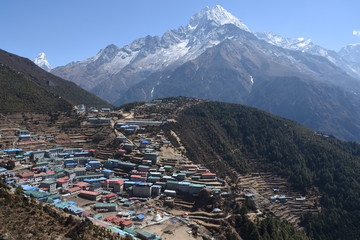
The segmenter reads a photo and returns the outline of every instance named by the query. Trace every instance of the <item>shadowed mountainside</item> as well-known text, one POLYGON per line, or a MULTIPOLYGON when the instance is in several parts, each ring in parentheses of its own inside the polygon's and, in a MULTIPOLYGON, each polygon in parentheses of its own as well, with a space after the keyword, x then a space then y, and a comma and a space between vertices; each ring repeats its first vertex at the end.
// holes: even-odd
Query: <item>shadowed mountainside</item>
POLYGON ((61 97, 73 105, 84 104, 88 106, 93 106, 97 107, 106 106, 110 106, 110 104, 91 93, 88 92, 80 87, 74 83, 60 78, 52 74, 47 72, 39 67, 34 63, 28 59, 0 50, 0 63, 8 66, 12 68, 16 71, 21 73, 29 79, 33 81, 45 89, 61 97))

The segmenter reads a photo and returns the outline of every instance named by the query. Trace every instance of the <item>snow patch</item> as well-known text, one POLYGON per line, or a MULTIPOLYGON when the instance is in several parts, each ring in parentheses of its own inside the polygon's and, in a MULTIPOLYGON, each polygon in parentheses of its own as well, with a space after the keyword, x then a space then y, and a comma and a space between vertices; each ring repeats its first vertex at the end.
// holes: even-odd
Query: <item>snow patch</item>
POLYGON ((155 87, 153 87, 150 94, 150 97, 153 98, 153 95, 155 87))

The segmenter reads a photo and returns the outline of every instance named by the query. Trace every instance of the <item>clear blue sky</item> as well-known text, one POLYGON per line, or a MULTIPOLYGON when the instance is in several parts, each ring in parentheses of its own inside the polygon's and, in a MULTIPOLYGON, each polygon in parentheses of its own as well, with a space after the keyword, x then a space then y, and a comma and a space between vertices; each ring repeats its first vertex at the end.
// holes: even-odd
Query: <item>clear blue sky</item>
POLYGON ((0 48, 5 50, 33 60, 39 52, 45 52, 52 67, 66 64, 72 61, 79 61, 95 55, 101 49, 112 43, 120 47, 130 43, 137 38, 149 35, 162 35, 166 30, 176 29, 181 25, 185 26, 193 14, 207 6, 212 7, 218 3, 248 26, 251 31, 262 31, 273 32, 286 37, 296 38, 300 37, 309 38, 316 44, 336 51, 347 44, 360 42, 360 13, 360 0, 305 0, 301 1, 281 0, 259 0, 255 1, 227 0, 220 1, 190 0, 107 0, 103 1, 87 0, 5 0, 0 2, 0 19, 1 23, 0 48))

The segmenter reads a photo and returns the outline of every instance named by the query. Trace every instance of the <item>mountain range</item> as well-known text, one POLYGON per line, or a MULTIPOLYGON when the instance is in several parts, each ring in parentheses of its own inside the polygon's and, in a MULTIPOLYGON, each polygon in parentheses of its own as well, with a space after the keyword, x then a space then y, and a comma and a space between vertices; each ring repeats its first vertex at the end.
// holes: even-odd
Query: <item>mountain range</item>
POLYGON ((313 44, 310 40, 285 38, 272 33, 252 33, 247 26, 220 6, 218 5, 211 9, 206 7, 191 17, 189 24, 176 30, 167 31, 162 37, 148 36, 136 40, 130 44, 121 48, 111 44, 93 57, 79 62, 75 62, 50 70, 54 74, 72 81, 101 97, 117 105, 129 102, 179 95, 221 101, 247 104, 289 118, 316 129, 347 140, 360 141, 360 123, 357 116, 360 111, 359 99, 360 89, 360 64, 355 45, 347 46, 337 53, 313 44))

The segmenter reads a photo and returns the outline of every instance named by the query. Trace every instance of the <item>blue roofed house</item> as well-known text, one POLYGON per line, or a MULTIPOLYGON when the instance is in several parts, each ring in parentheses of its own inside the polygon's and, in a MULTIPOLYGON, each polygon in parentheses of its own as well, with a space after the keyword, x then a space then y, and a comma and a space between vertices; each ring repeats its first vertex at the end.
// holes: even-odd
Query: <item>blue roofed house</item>
POLYGON ((100 167, 100 161, 89 161, 86 165, 87 168, 95 169, 99 169, 100 167))
POLYGON ((114 177, 114 171, 112 170, 107 169, 103 169, 102 172, 103 175, 104 173, 104 177, 108 179, 110 179, 114 177))
POLYGON ((7 169, 5 168, 0 168, 0 175, 5 175, 7 171, 7 169))

